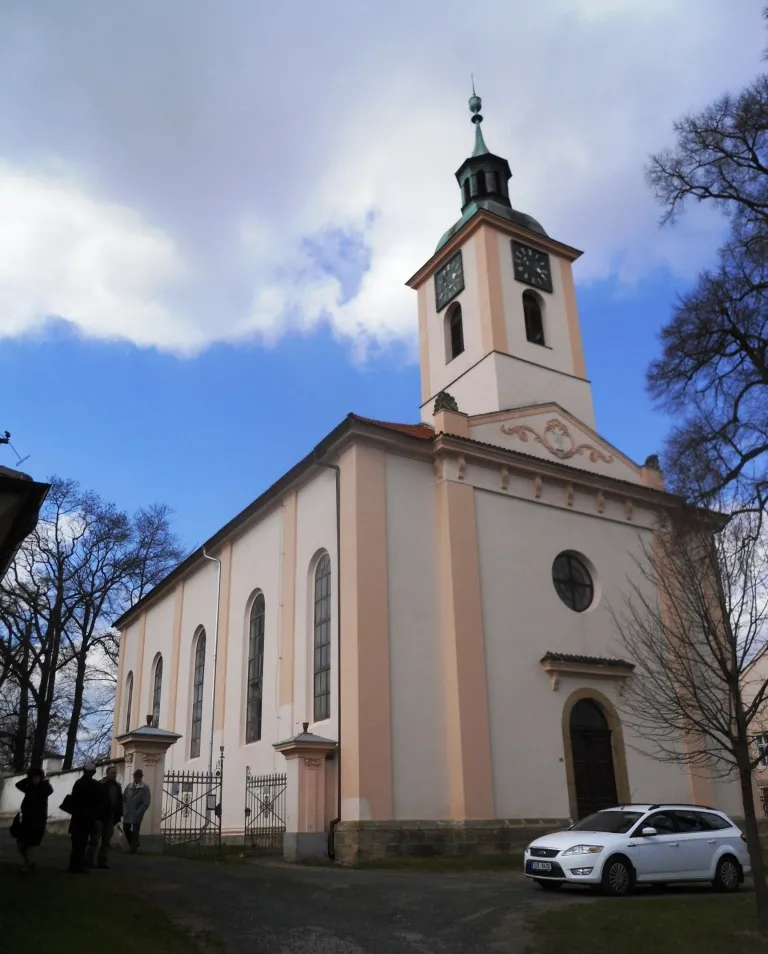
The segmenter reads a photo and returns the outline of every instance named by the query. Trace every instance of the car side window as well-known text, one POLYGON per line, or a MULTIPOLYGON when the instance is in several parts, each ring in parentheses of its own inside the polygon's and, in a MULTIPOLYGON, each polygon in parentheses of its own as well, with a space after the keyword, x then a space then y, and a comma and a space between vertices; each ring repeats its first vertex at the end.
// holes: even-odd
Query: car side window
POLYGON ((671 813, 659 813, 650 817, 643 823, 642 828, 649 827, 655 828, 659 834, 674 834, 678 831, 674 819, 671 813))
POLYGON ((714 831, 721 831, 731 827, 727 821, 722 817, 713 813, 709 813, 701 812, 702 813, 697 813, 705 830, 714 831))
POLYGON ((708 830, 704 825, 701 816, 694 812, 686 811, 676 811, 672 813, 681 834, 693 833, 697 833, 708 830))

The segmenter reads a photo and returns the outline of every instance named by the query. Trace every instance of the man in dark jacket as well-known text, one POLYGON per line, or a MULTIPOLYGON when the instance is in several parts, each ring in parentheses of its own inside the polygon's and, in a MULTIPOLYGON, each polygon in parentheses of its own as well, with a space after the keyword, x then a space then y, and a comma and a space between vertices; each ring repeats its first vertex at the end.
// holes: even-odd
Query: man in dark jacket
POLYGON ((72 845, 68 872, 78 874, 87 873, 85 859, 88 842, 95 828, 97 822, 105 817, 105 800, 106 794, 103 788, 94 778, 96 769, 94 763, 90 760, 85 763, 82 776, 75 782, 69 799, 71 811, 69 830, 72 845))
POLYGON ((115 765, 109 765, 106 770, 105 776, 99 784, 104 794, 102 810, 102 817, 97 821, 89 840, 86 855, 86 866, 92 868, 96 865, 98 856, 98 868, 103 869, 109 869, 108 857, 115 826, 120 822, 123 812, 123 799, 122 788, 117 779, 117 771, 115 765))

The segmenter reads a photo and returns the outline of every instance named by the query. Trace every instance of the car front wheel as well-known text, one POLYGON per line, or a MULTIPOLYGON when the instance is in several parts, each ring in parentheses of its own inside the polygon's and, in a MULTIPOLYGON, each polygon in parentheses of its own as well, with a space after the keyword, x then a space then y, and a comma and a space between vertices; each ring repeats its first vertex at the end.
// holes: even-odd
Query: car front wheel
POLYGON ((612 897, 623 897, 631 894, 634 888, 634 871, 627 859, 618 856, 609 859, 605 864, 602 876, 602 886, 603 892, 612 897))
POLYGON ((718 863, 713 884, 716 890, 722 892, 733 892, 738 891, 741 883, 741 870, 738 861, 731 856, 725 856, 718 863))

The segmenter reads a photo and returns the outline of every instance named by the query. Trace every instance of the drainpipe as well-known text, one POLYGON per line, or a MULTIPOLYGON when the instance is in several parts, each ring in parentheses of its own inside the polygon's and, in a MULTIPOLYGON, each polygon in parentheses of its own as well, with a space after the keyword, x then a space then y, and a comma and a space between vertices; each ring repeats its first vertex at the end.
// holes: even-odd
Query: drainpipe
POLYGON ((328 846, 328 855, 331 860, 335 860, 334 838, 335 828, 341 820, 342 796, 341 783, 342 779, 341 772, 341 653, 340 627, 341 617, 341 541, 340 518, 340 466, 322 461, 315 454, 315 461, 318 466, 326 467, 332 469, 335 473, 336 511, 336 535, 337 557, 336 582, 337 606, 336 614, 337 624, 337 727, 338 743, 336 756, 337 762, 337 810, 336 817, 329 823, 328 846))
POLYGON ((214 729, 217 671, 220 604, 222 563, 220 559, 208 555, 204 546, 202 552, 205 559, 217 564, 217 588, 214 635, 213 675, 211 697, 210 736, 208 770, 211 775, 213 774, 214 729))

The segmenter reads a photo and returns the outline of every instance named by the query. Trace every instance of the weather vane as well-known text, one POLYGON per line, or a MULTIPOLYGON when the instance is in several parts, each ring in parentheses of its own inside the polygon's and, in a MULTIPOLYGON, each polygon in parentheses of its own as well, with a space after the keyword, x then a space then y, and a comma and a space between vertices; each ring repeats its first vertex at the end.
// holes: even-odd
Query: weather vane
POLYGON ((10 432, 6 430, 0 434, 0 445, 4 444, 8 445, 15 454, 17 458, 16 462, 16 466, 18 466, 26 461, 30 455, 22 458, 14 446, 10 441, 11 436, 10 432))

